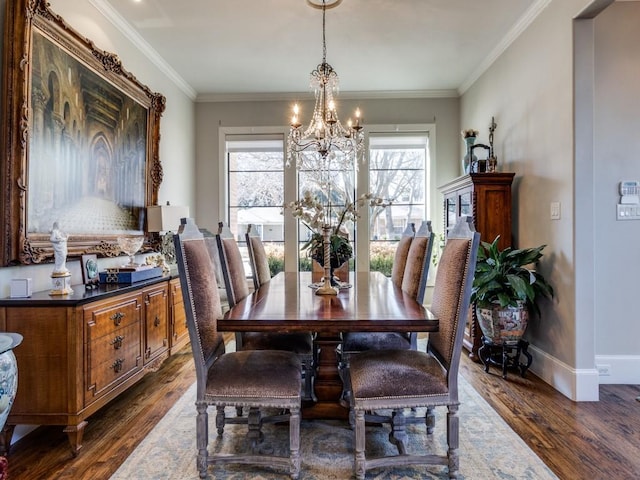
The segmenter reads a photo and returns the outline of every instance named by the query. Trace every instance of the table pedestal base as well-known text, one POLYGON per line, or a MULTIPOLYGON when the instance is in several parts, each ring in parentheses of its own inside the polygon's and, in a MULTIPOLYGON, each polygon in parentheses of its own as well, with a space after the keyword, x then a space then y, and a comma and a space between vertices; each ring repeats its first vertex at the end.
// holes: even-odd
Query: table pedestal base
POLYGON ((488 340, 483 335, 482 340, 482 345, 478 351, 478 355, 484 366, 484 371, 488 373, 490 365, 498 366, 502 368, 502 377, 506 378, 508 368, 519 369, 521 377, 524 377, 532 362, 532 356, 528 352, 529 341, 520 340, 515 344, 496 344, 488 340), (520 362, 521 355, 525 356, 527 360, 525 364, 520 362))
POLYGON ((337 368, 338 360, 336 352, 336 348, 340 342, 340 336, 318 334, 315 340, 316 348, 319 348, 318 363, 314 385, 317 402, 309 405, 303 405, 302 414, 303 418, 343 419, 347 419, 349 411, 340 405, 339 401, 342 391, 342 383, 337 368))

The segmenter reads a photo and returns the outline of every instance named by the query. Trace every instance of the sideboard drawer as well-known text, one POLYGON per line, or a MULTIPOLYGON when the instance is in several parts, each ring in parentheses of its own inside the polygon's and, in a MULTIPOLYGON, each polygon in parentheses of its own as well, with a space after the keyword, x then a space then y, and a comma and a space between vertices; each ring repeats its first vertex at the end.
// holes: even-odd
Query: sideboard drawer
POLYGON ((134 373, 142 369, 142 347, 140 335, 140 323, 127 327, 131 334, 129 342, 123 341, 121 348, 104 353, 104 344, 110 342, 111 336, 106 336, 87 345, 88 356, 91 360, 86 371, 87 378, 85 396, 85 401, 87 405, 104 394, 110 392, 114 386, 123 381, 134 373), (95 349, 95 354, 91 354, 95 349))
POLYGON ((140 294, 121 298, 116 302, 106 302, 85 307, 84 314, 86 329, 85 341, 90 342, 94 339, 113 333, 116 329, 125 327, 134 323, 139 323, 141 319, 142 303, 140 294))
POLYGON ((86 346, 87 358, 87 365, 92 369, 110 360, 113 361, 117 358, 122 356, 124 352, 130 349, 132 345, 139 345, 141 337, 141 323, 139 322, 116 330, 109 334, 93 340, 86 346))

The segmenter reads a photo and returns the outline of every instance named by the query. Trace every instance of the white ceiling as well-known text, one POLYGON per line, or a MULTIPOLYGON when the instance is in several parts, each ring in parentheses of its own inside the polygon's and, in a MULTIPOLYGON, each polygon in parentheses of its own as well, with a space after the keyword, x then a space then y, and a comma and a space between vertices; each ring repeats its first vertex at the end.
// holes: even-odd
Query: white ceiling
MULTIPOLYGON (((228 99, 255 96, 275 97, 294 92, 308 92, 309 73, 322 61, 322 11, 311 7, 303 0, 90 0, 134 41, 191 96, 200 99, 228 99)), ((368 95, 442 96, 461 93, 551 0, 344 0, 337 7, 326 11, 327 60, 339 74, 341 94, 368 95)))

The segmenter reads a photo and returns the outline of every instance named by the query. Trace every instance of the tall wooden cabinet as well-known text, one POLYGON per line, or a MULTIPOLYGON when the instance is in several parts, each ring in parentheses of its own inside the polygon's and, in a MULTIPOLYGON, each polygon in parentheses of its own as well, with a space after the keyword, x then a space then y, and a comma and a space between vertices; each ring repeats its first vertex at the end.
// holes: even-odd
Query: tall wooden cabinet
POLYGON ((16 398, 0 440, 0 449, 8 450, 14 426, 18 424, 64 425, 74 455, 80 450, 87 418, 140 379, 146 372, 156 369, 168 356, 189 342, 179 281, 177 278, 162 277, 129 285, 101 284, 97 290, 85 291, 82 285, 73 286, 74 294, 62 296, 50 296, 48 291, 35 293, 29 298, 0 298, 0 330, 21 333, 25 340, 14 352, 17 359, 20 377, 16 398))
MULTIPOLYGON (((481 235, 481 241, 491 242, 500 234, 499 247, 502 249, 512 245, 512 215, 511 186, 515 174, 507 171, 497 173, 472 173, 457 178, 439 187, 444 197, 444 224, 446 231, 453 227, 459 218, 464 215, 473 217, 475 228, 481 235)), ((481 333, 473 308, 470 308, 464 340, 464 347, 469 350, 471 359, 478 360, 477 352, 481 345, 481 333)))

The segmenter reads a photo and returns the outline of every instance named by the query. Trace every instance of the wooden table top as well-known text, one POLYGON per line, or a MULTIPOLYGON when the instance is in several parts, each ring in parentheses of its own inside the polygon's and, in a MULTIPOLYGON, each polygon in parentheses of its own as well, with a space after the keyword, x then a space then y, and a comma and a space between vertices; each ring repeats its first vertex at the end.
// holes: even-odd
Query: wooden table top
POLYGON ((351 273, 350 280, 352 287, 341 289, 337 296, 316 295, 315 290, 309 287, 312 281, 310 273, 283 273, 277 275, 227 312, 218 322, 218 331, 234 331, 257 332, 263 331, 289 333, 302 332, 336 333, 350 331, 367 331, 372 332, 399 331, 432 332, 438 330, 438 321, 434 315, 395 285, 389 278, 377 272, 365 273, 351 273))

